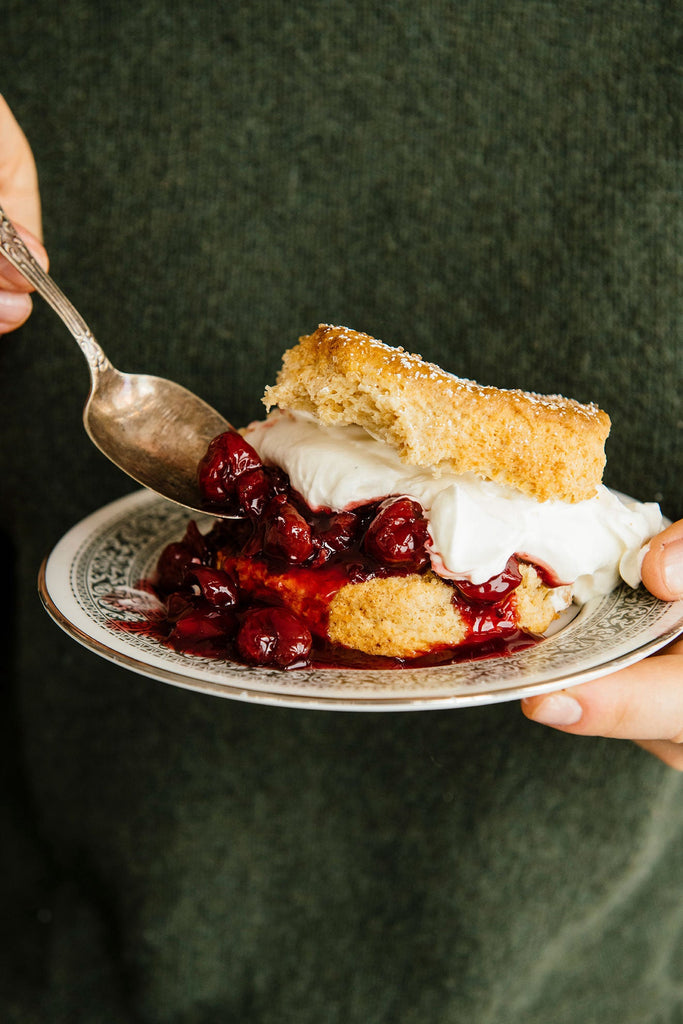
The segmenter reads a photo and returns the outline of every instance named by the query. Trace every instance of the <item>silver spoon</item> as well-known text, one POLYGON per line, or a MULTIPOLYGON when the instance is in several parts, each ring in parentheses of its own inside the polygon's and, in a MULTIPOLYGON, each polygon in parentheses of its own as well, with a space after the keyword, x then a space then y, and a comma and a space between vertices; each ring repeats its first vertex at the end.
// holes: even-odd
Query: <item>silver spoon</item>
MULTIPOLYGON (((111 364, 80 314, 35 259, 0 205, 0 251, 22 276, 28 281, 59 316, 78 343, 87 361, 91 377, 91 388, 83 413, 84 426, 91 439, 104 455, 138 483, 172 501, 196 512, 204 512, 197 483, 197 466, 211 439, 232 427, 220 414, 198 397, 177 383, 151 375, 121 373, 111 364)), ((221 518, 235 518, 229 514, 211 511, 211 515, 221 518)))

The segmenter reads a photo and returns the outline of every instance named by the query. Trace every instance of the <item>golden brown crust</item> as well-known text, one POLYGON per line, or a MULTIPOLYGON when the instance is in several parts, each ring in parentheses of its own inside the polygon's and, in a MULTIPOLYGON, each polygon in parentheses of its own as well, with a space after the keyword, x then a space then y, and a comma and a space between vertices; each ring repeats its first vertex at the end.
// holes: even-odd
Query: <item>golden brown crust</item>
POLYGON ((325 424, 356 424, 397 449, 401 459, 413 465, 438 467, 455 472, 470 472, 513 487, 540 500, 554 499, 574 502, 594 496, 605 465, 604 444, 611 426, 608 415, 593 405, 586 405, 558 396, 541 396, 527 392, 486 387, 457 377, 399 348, 392 348, 367 335, 342 327, 321 324, 313 334, 301 338, 298 345, 285 352, 276 385, 266 388, 265 405, 313 413, 325 424))

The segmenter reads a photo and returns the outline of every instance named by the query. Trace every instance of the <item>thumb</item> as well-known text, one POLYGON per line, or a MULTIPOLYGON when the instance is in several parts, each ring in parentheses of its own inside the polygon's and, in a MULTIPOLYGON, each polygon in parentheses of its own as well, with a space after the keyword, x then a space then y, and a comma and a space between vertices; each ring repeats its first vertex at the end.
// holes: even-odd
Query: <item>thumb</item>
POLYGON ((675 743, 683 742, 683 640, 671 644, 660 653, 610 675, 570 688, 547 695, 536 696, 522 700, 522 710, 531 720, 577 735, 588 735, 637 740, 665 740, 675 743))
POLYGON ((683 520, 679 520, 655 537, 650 543, 649 548, 644 558, 641 572, 644 585, 655 596, 663 600, 674 600, 683 597, 683 520))

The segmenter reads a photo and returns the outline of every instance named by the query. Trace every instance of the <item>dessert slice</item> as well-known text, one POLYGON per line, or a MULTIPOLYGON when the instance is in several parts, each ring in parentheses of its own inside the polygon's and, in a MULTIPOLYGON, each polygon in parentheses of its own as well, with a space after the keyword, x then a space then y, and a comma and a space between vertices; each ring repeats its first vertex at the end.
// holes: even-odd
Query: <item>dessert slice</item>
POLYGON ((276 384, 266 390, 267 419, 215 438, 199 467, 199 483, 208 508, 229 510, 240 518, 219 522, 203 537, 193 525, 184 540, 163 552, 156 585, 167 601, 169 642, 184 649, 197 644, 248 662, 283 667, 353 661, 353 654, 393 659, 392 664, 438 661, 506 650, 539 637, 567 605, 610 590, 622 578, 635 587, 639 581, 639 551, 661 524, 658 507, 622 500, 601 484, 609 419, 599 408, 558 397, 480 387, 356 331, 323 325, 286 353, 276 384))

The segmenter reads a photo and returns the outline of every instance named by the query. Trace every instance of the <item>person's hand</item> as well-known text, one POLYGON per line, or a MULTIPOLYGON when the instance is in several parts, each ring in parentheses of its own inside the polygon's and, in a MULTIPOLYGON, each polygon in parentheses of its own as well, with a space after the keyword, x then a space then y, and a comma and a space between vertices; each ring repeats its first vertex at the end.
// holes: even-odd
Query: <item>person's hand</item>
MULTIPOLYGON (((48 265, 47 253, 41 243, 42 235, 40 199, 36 168, 30 147, 4 98, 0 94, 0 202, 38 262, 46 269, 48 265)), ((8 262, 4 257, 0 256, 0 335, 13 330, 26 321, 32 310, 31 287, 8 262)))
MULTIPOLYGON (((658 654, 611 675, 566 690, 522 700, 522 710, 532 720, 577 735, 595 735, 633 740, 672 767, 683 771, 683 640, 677 640, 658 654)), ((663 600, 674 600, 683 597, 683 520, 679 520, 652 540, 642 566, 643 582, 650 592, 663 600)))

